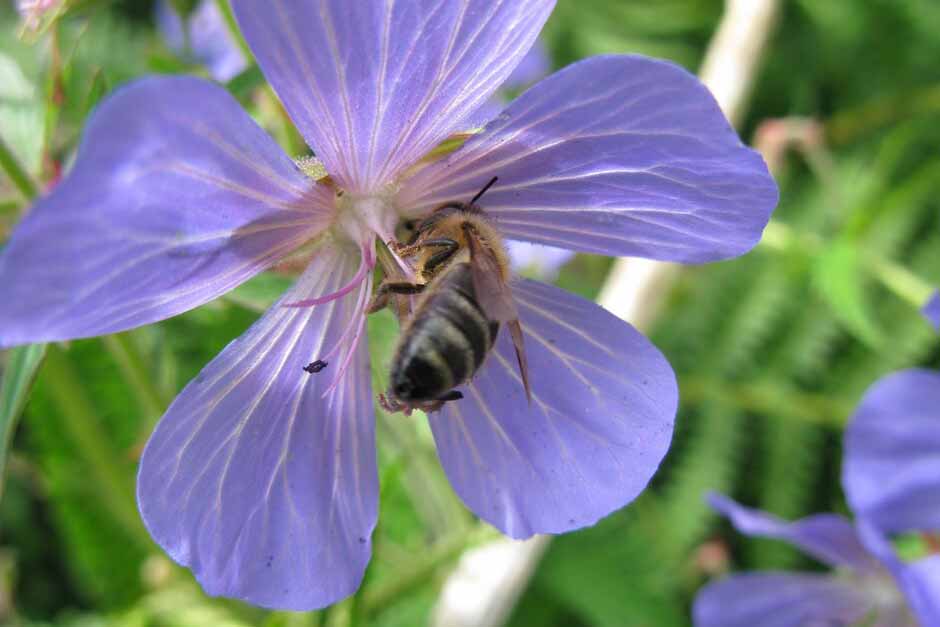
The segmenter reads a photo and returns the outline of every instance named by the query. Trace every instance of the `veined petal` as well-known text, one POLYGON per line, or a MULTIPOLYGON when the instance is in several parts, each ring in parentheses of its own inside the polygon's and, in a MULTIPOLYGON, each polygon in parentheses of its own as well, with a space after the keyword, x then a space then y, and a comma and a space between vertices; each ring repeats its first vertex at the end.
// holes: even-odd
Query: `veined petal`
POLYGON ((926 304, 923 309, 924 314, 939 331, 940 329, 940 291, 934 292, 934 294, 926 304))
POLYGON ((147 78, 121 89, 101 105, 88 125, 73 171, 47 197, 39 200, 15 231, 0 257, 0 280, 5 294, 0 301, 0 346, 92 336, 131 328, 178 314, 222 294, 283 257, 323 228, 332 198, 300 173, 291 161, 223 89, 199 78, 147 78))
POLYGON ((261 67, 295 123, 335 180, 348 189, 365 193, 391 181, 449 135, 499 87, 525 55, 554 6, 554 0, 415 0, 406 2, 390 0, 349 1, 345 0, 233 0, 232 4, 240 26, 261 67))
POLYGON ((844 439, 843 484, 847 498, 856 516, 870 520, 884 532, 923 531, 940 530, 940 373, 928 370, 912 369, 891 374, 879 380, 867 391, 846 430, 844 439))
POLYGON ((712 492, 708 497, 709 504, 729 519, 738 531, 747 535, 774 538, 790 543, 824 563, 834 567, 848 567, 860 573, 866 573, 877 569, 877 563, 861 543, 854 525, 844 517, 834 514, 813 515, 793 522, 788 522, 761 511, 744 507, 727 497, 712 492))
POLYGON ((872 600, 866 597, 865 592, 846 581, 823 575, 767 572, 732 576, 705 586, 696 597, 693 608, 694 627, 823 627, 829 625, 854 625, 873 609, 872 600))
POLYGON ((911 611, 919 619, 921 627, 930 627, 940 624, 940 555, 936 555, 911 563, 902 562, 898 557, 893 547, 881 530, 869 520, 860 517, 858 524, 859 536, 865 545, 885 566, 891 572, 911 611))
POLYGON ((658 350, 636 330, 595 304, 548 285, 521 280, 513 285, 531 371, 532 402, 528 405, 508 332, 501 330, 494 349, 471 383, 460 388, 465 398, 448 404, 430 419, 441 462, 457 493, 475 513, 511 537, 522 538, 538 533, 559 533, 589 525, 631 501, 645 488, 669 447, 677 405, 677 386, 671 367, 658 350))
POLYGON ((282 307, 287 303, 335 290, 353 275, 359 262, 356 254, 326 245, 296 285, 242 337, 231 343, 183 391, 161 419, 144 452, 138 478, 138 501, 143 518, 154 539, 178 562, 189 567, 209 594, 240 598, 261 606, 293 610, 308 610, 333 603, 356 591, 370 556, 370 537, 376 522, 378 493, 368 352, 364 342, 359 344, 340 383, 327 395, 333 373, 345 360, 342 353, 331 359, 325 371, 311 374, 302 369, 346 337, 350 323, 360 324, 369 287, 323 306, 303 309, 282 307))
POLYGON ((454 154, 423 169, 408 181, 399 198, 401 207, 422 214, 445 202, 471 199, 494 175, 500 178, 480 202, 506 237, 587 252, 687 262, 711 261, 741 255, 756 244, 777 202, 778 190, 759 154, 742 145, 709 92, 694 76, 673 64, 638 56, 601 56, 578 62, 536 84, 454 154))

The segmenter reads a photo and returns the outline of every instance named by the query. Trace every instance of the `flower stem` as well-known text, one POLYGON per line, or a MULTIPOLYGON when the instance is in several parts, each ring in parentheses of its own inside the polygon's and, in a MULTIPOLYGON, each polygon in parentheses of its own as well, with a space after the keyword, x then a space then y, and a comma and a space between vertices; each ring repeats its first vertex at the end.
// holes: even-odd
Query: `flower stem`
POLYGON ((71 441, 77 453, 90 471, 92 480, 105 507, 113 518, 139 546, 147 550, 151 548, 151 541, 140 520, 135 503, 133 483, 128 480, 129 475, 116 460, 115 452, 106 445, 108 437, 103 428, 67 353, 56 345, 49 345, 44 370, 45 379, 53 401, 63 420, 64 436, 71 441))
POLYGON ((145 361, 133 340, 127 333, 104 336, 101 340, 121 371, 125 380, 134 393, 141 408, 148 416, 148 421, 152 423, 155 418, 162 414, 168 404, 168 400, 157 388, 153 381, 154 373, 145 366, 145 361))
POLYGON ((27 200, 31 200, 35 198, 37 194, 37 186, 23 168, 5 141, 0 136, 0 166, 14 185, 27 200))

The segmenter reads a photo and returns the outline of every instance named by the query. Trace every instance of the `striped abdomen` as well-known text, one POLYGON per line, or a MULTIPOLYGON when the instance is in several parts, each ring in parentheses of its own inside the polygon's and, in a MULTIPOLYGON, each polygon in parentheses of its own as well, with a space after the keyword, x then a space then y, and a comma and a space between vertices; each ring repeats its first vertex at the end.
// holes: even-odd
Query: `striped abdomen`
POLYGON ((488 351, 492 348, 500 325, 496 322, 488 320, 477 302, 469 263, 461 262, 453 265, 430 286, 428 295, 417 311, 400 344, 393 360, 391 372, 391 390, 398 399, 405 401, 430 401, 435 400, 471 378, 482 364, 488 351))

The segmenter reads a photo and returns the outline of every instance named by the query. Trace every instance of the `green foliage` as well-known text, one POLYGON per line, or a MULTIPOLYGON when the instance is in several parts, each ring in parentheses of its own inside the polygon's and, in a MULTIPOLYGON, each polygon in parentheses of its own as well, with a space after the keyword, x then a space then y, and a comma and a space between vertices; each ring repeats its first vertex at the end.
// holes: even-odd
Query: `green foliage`
MULTIPOLYGON (((509 622, 521 626, 683 626, 697 588, 726 567, 707 554, 725 555, 732 569, 816 567, 781 543, 741 539, 706 507, 702 493, 714 488, 790 519, 819 511, 845 511, 838 475, 841 430, 863 390, 885 372, 922 363, 940 365, 935 334, 916 311, 929 286, 940 284, 940 171, 935 159, 940 90, 934 66, 940 54, 940 8, 934 0, 786 2, 779 29, 756 88, 745 138, 765 119, 798 114, 819 120, 824 130, 816 143, 784 159, 778 173, 783 199, 762 245, 744 258, 685 270, 652 334, 677 371, 682 398, 673 447, 651 487, 635 503, 588 529, 555 538, 509 622)), ((209 625, 283 627, 359 626, 404 627, 426 623, 442 581, 464 550, 496 535, 462 506, 441 471, 426 420, 376 413, 381 499, 374 558, 359 594, 334 608, 314 613, 269 612, 205 596, 187 572, 171 564, 143 530, 134 499, 134 476, 140 451, 156 421, 180 389, 277 299, 294 279, 280 270, 260 275, 218 301, 157 325, 110 337, 50 347, 9 450, 4 446, 9 468, 0 514, 0 601, 2 624, 136 627, 209 625)), ((149 71, 206 73, 169 50, 154 30, 151 2, 85 2, 32 42, 17 37, 16 15, 0 4, 0 137, 29 183, 42 190, 72 158, 84 126, 97 103, 115 88, 149 71)), ((596 53, 637 52, 667 57, 694 70, 722 13, 721 0, 614 1, 560 0, 544 36, 557 67, 596 53)), ((226 86, 293 155, 307 150, 254 65, 226 86)), ((39 348, 9 352, 0 392, 0 429, 8 442, 28 383, 41 357, 39 348)), ((374 389, 383 390, 399 327, 385 311, 368 320, 374 389)), ((603 257, 580 255, 563 269, 557 284, 589 298, 596 296, 611 262, 603 257)), ((0 233, 14 223, 27 195, 8 162, 0 164, 0 233)))

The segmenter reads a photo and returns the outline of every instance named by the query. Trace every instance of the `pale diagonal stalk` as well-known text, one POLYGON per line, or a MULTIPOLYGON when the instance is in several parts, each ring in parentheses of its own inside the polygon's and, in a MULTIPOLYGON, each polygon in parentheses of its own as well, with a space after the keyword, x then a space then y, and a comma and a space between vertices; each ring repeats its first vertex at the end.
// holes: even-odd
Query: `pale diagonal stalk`
POLYGON ((167 407, 169 400, 158 389, 154 382, 155 373, 146 367, 145 361, 132 338, 127 332, 103 337, 102 341, 108 352, 114 360, 122 374, 125 381, 134 394, 139 406, 147 414, 148 429, 153 426, 155 419, 161 415, 167 407))
POLYGON ((12 183, 23 196, 27 200, 31 201, 37 194, 37 188, 36 184, 22 166, 2 137, 0 137, 0 166, 12 183))
POLYGON ((6 357, 6 365, 2 372, 2 379, 0 379, 0 498, 2 498, 7 458, 16 424, 25 404, 33 380, 45 354, 45 345, 31 345, 8 350, 6 357))
POLYGON ((152 547, 151 541, 139 518, 136 505, 133 481, 128 481, 128 473, 117 462, 118 456, 115 451, 104 444, 108 439, 95 410, 75 372, 71 359, 61 347, 49 346, 44 373, 53 403, 61 416, 65 430, 63 434, 73 445, 76 453, 90 469, 90 478, 110 515, 143 549, 148 550, 152 547))

